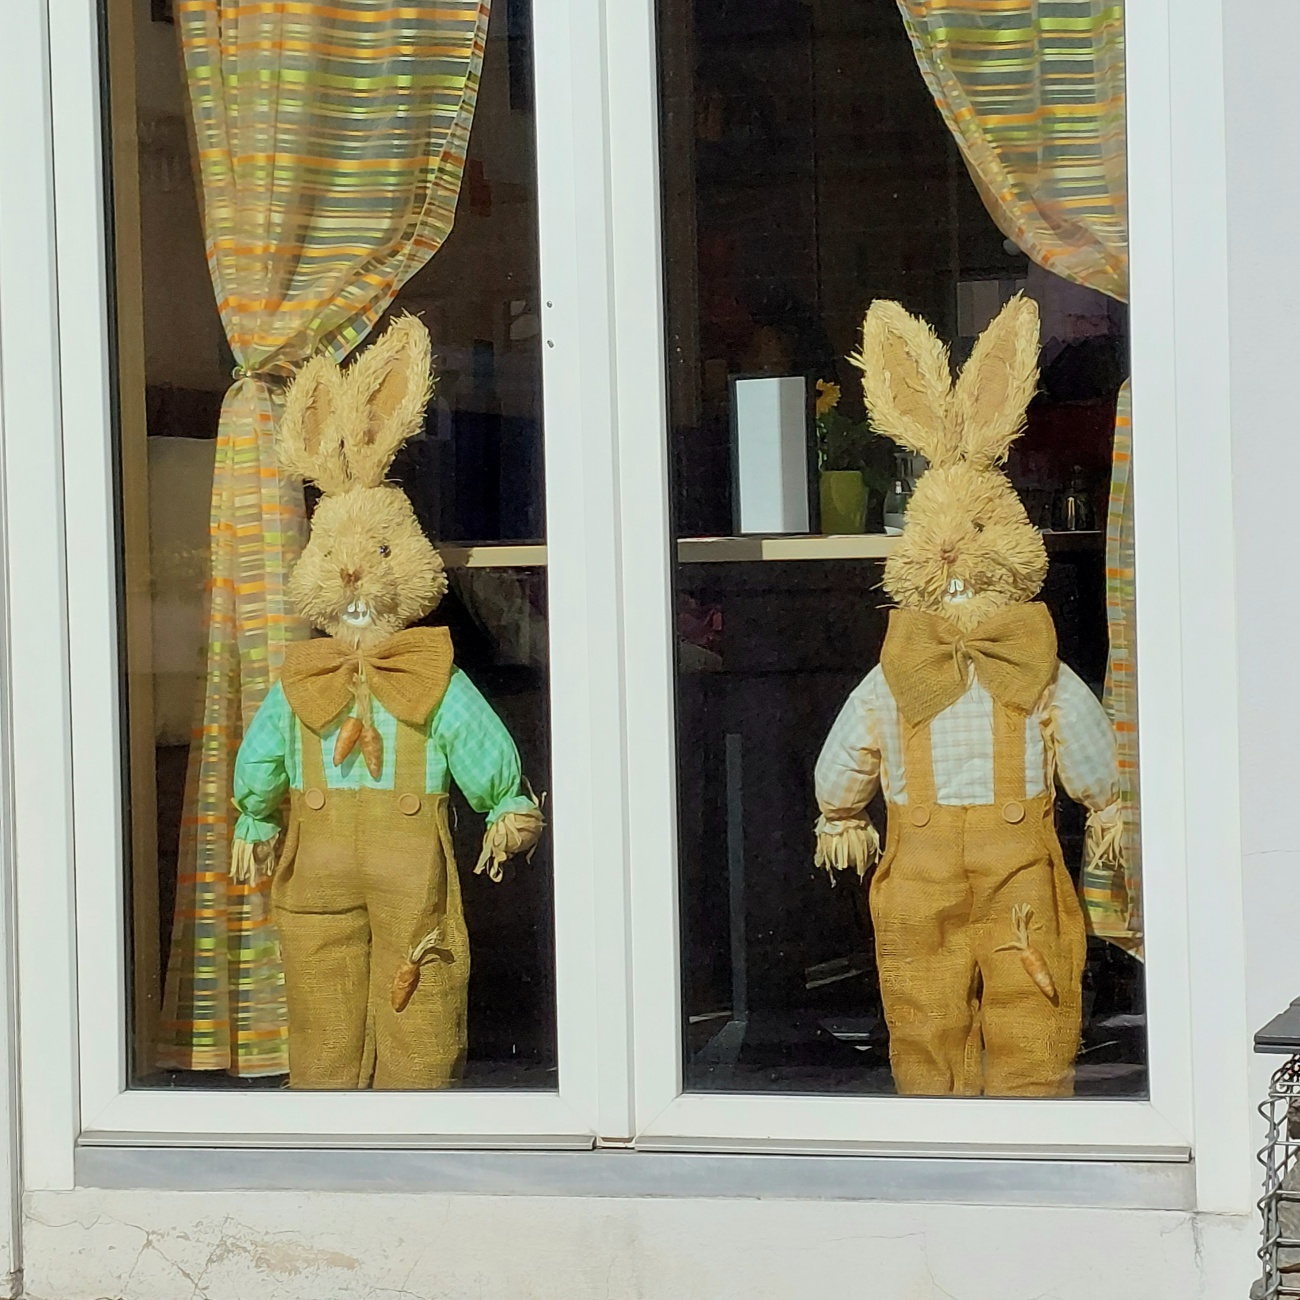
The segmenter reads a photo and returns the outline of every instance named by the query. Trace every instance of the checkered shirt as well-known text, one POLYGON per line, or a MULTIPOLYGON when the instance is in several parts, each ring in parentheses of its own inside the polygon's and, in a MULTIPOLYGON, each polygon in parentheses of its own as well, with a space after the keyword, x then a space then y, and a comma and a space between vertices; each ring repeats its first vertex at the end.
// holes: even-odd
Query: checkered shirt
MULTIPOLYGON (((332 758, 338 723, 317 738, 302 728, 277 681, 265 698, 241 744, 234 773, 234 803, 240 814, 235 837, 256 844, 280 833, 280 806, 289 788, 302 790, 302 743, 320 744, 328 787, 341 789, 394 789, 397 722, 376 697, 371 700, 373 722, 383 741, 383 766, 378 778, 371 778, 357 746, 341 767, 335 767, 332 758)), ((475 810, 486 814, 489 827, 507 812, 535 809, 534 801, 520 793, 521 767, 517 748, 505 726, 466 674, 454 668, 443 699, 429 720, 426 753, 425 793, 445 793, 452 778, 475 810)))
MULTIPOLYGON (((907 804, 907 789, 899 712, 881 668, 877 666, 850 695, 826 739, 814 772, 817 800, 826 821, 856 818, 880 787, 890 803, 907 804)), ((1050 777, 1046 729, 1056 733, 1056 777, 1070 796, 1093 812, 1109 807, 1120 796, 1117 751, 1111 722, 1097 698, 1073 671, 1061 663, 1055 683, 1026 722, 1026 799, 1042 794, 1050 777)), ((994 702, 973 674, 967 691, 931 722, 931 741, 937 800, 944 805, 977 805, 993 803, 994 702)))

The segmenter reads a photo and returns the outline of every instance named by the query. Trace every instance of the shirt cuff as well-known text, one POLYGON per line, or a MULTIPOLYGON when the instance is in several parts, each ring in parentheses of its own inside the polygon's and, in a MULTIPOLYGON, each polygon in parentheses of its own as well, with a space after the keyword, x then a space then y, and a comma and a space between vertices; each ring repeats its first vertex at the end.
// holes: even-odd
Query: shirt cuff
POLYGON ((881 855, 879 836, 869 819, 865 816, 845 818, 829 818, 823 813, 815 825, 816 843, 815 866, 826 869, 833 883, 837 872, 853 866, 860 880, 874 867, 881 855))
POLYGON ((490 828, 505 815, 514 812, 534 812, 539 811, 538 805, 534 800, 523 794, 518 794, 502 800, 491 809, 486 816, 486 826, 490 828))
POLYGON ((241 813, 235 826, 235 839, 252 844, 262 843, 277 836, 281 830, 280 822, 258 818, 248 813, 241 813))

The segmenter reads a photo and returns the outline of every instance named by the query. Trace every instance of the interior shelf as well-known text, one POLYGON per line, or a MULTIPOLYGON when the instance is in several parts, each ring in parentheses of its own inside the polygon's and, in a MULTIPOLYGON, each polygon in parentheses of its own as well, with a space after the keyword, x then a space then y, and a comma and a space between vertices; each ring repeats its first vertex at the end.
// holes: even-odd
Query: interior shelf
MULTIPOLYGON (((875 533, 858 534, 822 536, 783 535, 779 536, 729 536, 680 539, 677 544, 679 561, 686 564, 773 561, 818 561, 886 558, 899 542, 898 536, 875 533)), ((447 568, 508 568, 543 567, 548 563, 545 543, 501 543, 497 544, 443 545, 440 550, 447 568)), ((1099 530, 1042 533, 1049 551, 1101 551, 1104 547, 1104 534, 1099 530)))

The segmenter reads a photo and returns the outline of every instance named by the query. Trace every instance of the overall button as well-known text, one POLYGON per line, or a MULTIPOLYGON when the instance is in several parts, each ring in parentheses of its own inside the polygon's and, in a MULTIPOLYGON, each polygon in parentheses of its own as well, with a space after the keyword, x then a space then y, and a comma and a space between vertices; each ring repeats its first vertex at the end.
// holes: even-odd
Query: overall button
POLYGON ((923 827, 927 825, 931 818, 931 810, 926 806, 922 805, 918 805, 911 808, 909 815, 909 819, 912 825, 916 827, 923 827))
POLYGON ((317 788, 313 788, 306 791, 304 795, 304 801, 309 808, 313 810, 319 810, 323 808, 326 801, 324 792, 317 788))
POLYGON ((1002 811, 1005 820, 1011 824, 1017 824, 1024 820, 1026 813, 1023 803, 1013 800, 1005 804, 1002 811))
POLYGON ((421 805, 420 797, 412 793, 404 793, 398 800, 398 808, 403 815, 412 816, 419 812, 421 805))

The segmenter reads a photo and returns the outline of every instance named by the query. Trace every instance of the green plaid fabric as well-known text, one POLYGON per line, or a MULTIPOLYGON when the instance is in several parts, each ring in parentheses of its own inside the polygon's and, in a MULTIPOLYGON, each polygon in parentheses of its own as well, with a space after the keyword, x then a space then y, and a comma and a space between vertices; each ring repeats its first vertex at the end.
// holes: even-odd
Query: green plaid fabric
MULTIPOLYGON (((377 699, 372 699, 372 719, 383 740, 384 762, 379 778, 372 778, 357 747, 341 767, 332 761, 337 725, 318 738, 300 726, 278 681, 266 696, 241 744, 234 771, 234 803, 240 814, 235 837, 254 843, 269 839, 281 830, 281 806, 289 789, 302 790, 302 743, 320 744, 329 789, 394 789, 397 722, 377 699)), ((521 766, 517 749, 504 724, 464 672, 454 669, 443 699, 428 723, 425 793, 445 793, 453 779, 473 809, 486 814, 489 827, 508 812, 534 808, 533 800, 521 793, 521 766)))

